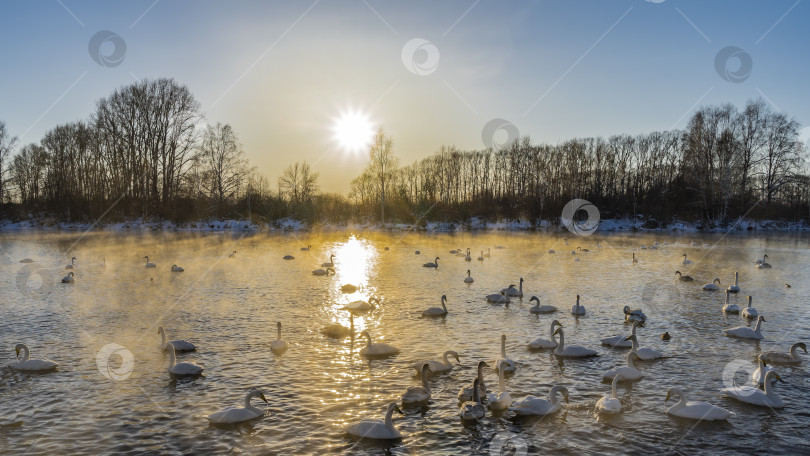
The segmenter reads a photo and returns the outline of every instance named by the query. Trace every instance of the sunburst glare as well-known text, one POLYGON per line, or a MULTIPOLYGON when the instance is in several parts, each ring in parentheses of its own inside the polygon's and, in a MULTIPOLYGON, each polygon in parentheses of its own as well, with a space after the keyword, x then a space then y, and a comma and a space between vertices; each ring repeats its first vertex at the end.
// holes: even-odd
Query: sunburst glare
POLYGON ((360 111, 353 110, 349 110, 344 112, 334 121, 332 129, 334 138, 342 149, 348 152, 358 153, 366 150, 371 143, 374 133, 374 126, 368 115, 360 111))

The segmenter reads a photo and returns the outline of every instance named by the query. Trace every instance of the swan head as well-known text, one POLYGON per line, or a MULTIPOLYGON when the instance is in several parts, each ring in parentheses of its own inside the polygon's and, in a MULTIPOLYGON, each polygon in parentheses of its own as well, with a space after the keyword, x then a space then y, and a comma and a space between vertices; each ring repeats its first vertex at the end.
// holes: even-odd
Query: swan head
POLYGON ((388 412, 390 413, 394 411, 395 411, 400 414, 404 414, 397 404, 398 403, 392 402, 388 404, 388 412))
POLYGON ((623 340, 627 341, 631 341, 635 340, 637 343, 637 337, 634 335, 630 335, 623 340))
POLYGON ((281 327, 281 322, 277 322, 277 328, 280 329, 281 327))
POLYGON ((716 283, 715 282, 719 285, 721 284, 721 282, 719 278, 715 278, 712 283, 716 283))
POLYGON ((27 351, 28 349, 28 347, 24 344, 17 344, 15 347, 15 352, 16 356, 19 356, 21 350, 22 351, 27 351))
POLYGON ((675 274, 680 276, 682 275, 680 271, 675 271, 675 274))
POLYGON ((765 254, 764 257, 764 259, 768 260, 767 259, 769 258, 767 254, 765 254))
POLYGON ((758 315, 757 321, 766 322, 765 318, 763 317, 765 316, 760 315, 759 317, 758 315))
POLYGON ((501 339, 502 343, 505 343, 506 339, 506 335, 505 334, 501 336, 501 339))
POLYGON ((567 388, 562 386, 556 386, 551 389, 550 394, 551 395, 553 395, 557 393, 561 393, 566 403, 569 403, 569 392, 567 388))
POLYGON ((670 398, 674 396, 681 397, 681 392, 678 390, 674 388, 669 388, 666 395, 665 402, 669 401, 670 398))
POLYGON ((630 307, 626 305, 623 308, 623 313, 626 314, 630 314, 630 307))
POLYGON ((370 343, 371 339, 371 338, 368 332, 366 331, 364 331, 361 333, 361 337, 366 337, 369 341, 370 343))
POLYGON ((520 277, 519 282, 522 284, 524 281, 523 277, 520 277))
POLYGON ((561 327, 563 326, 559 321, 555 319, 551 324, 553 326, 557 326, 561 327))
POLYGON ((529 301, 529 302, 533 302, 534 301, 538 303, 539 306, 539 298, 536 296, 532 296, 529 301))
POLYGON ((72 272, 69 272, 68 276, 73 277, 76 275, 72 272))
POLYGON ((552 335, 555 335, 562 334, 562 325, 560 325, 554 332, 552 335))
POLYGON ((456 360, 459 365, 460 363, 459 355, 456 351, 452 351, 450 350, 445 353, 446 356, 453 356, 456 360))
POLYGON ((422 367, 421 372, 423 376, 427 375, 430 371, 430 367, 428 363, 424 363, 422 367))
POLYGON ((799 342, 795 345, 800 348, 806 353, 808 353, 807 349, 806 344, 802 342, 799 342))
POLYGON ((75 261, 77 258, 76 257, 72 257, 71 261, 75 261))
POLYGON ((480 361, 478 364, 477 369, 480 373, 485 367, 489 367, 485 361, 480 361))
POLYGON ((446 295, 442 295, 441 299, 442 303, 445 303, 447 301, 447 297, 446 295))
POLYGON ((765 375, 765 377, 763 381, 764 384, 768 384, 773 380, 771 380, 774 376, 776 380, 777 380, 783 383, 785 383, 776 371, 772 370, 769 370, 765 375))

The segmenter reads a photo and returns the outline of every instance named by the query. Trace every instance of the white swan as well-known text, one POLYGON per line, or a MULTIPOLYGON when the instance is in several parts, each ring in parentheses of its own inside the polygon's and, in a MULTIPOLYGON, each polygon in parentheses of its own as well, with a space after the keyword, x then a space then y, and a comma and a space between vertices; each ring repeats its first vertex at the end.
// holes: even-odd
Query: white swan
POLYGON ((752 298, 749 294, 748 298, 748 302, 747 307, 745 307, 742 311, 742 316, 749 319, 753 319, 757 318, 759 314, 757 310, 751 306, 752 302, 752 298))
POLYGON ((519 289, 515 289, 513 284, 506 288, 501 290, 501 294, 511 297, 523 297, 523 290, 522 288, 524 280, 521 276, 519 283, 519 289))
POLYGON ((625 321, 630 322, 635 322, 637 321, 642 323, 646 321, 646 316, 641 309, 632 309, 628 306, 626 304, 623 308, 623 312, 625 316, 625 321))
POLYGON ((361 292, 363 288, 362 284, 358 286, 353 284, 345 284, 341 286, 341 292, 349 294, 349 293, 353 293, 359 290, 361 290, 361 292))
POLYGON ((473 283, 474 281, 475 280, 471 277, 471 273, 469 269, 467 271, 467 277, 463 279, 465 283, 473 283))
POLYGON ((33 372, 40 371, 40 372, 53 370, 59 367, 57 363, 48 359, 30 359, 30 351, 28 346, 22 343, 15 346, 15 352, 17 357, 19 357, 20 352, 23 351, 23 357, 18 363, 11 365, 15 370, 22 371, 31 371, 33 372))
POLYGON ((686 282, 690 282, 694 280, 691 276, 685 275, 683 275, 680 271, 676 271, 675 274, 677 274, 679 278, 680 281, 686 282))
POLYGON ((349 314, 350 322, 350 328, 346 328, 345 326, 335 323, 328 325, 322 328, 320 332, 324 335, 328 337, 340 339, 344 338, 353 334, 354 332, 353 314, 351 313, 349 314))
POLYGON ((290 345, 285 340, 281 339, 281 322, 277 322, 277 339, 271 342, 270 347, 271 351, 276 355, 280 355, 286 352, 290 345))
POLYGON ((431 307, 422 311, 422 316, 425 317, 446 316, 448 312, 445 304, 447 300, 446 295, 442 295, 441 300, 441 307, 431 307))
POLYGON ((687 259, 687 255, 685 252, 683 255, 684 261, 683 259, 682 264, 687 265, 692 264, 692 261, 687 259))
POLYGON ((404 414, 395 402, 391 402, 388 406, 384 421, 378 420, 367 419, 351 425, 346 430, 347 433, 355 437, 362 438, 382 440, 390 440, 401 439, 401 432, 395 428, 392 421, 392 416, 394 411, 404 414))
POLYGON ((799 357, 798 348, 801 348, 805 353, 809 352, 807 350, 806 344, 802 342, 798 342, 791 346, 789 353, 787 353, 772 351, 763 352, 760 356, 761 359, 766 362, 772 364, 800 364, 803 360, 799 357))
POLYGON ((74 283, 75 281, 75 277, 74 272, 70 271, 65 277, 64 276, 61 280, 62 283, 74 283))
POLYGON ((669 388, 666 395, 665 403, 672 397, 679 397, 679 402, 667 409, 667 413, 674 416, 691 419, 706 421, 724 420, 735 413, 723 408, 712 405, 706 402, 698 401, 688 401, 686 394, 678 388, 669 388))
POLYGON ((764 262, 767 262, 768 256, 769 255, 765 254, 764 255, 762 259, 756 259, 754 262, 755 266, 757 264, 760 264, 764 262))
POLYGON ((538 297, 533 295, 529 301, 529 303, 533 302, 533 301, 537 303, 529 309, 530 313, 552 313, 557 311, 557 307, 550 305, 541 305, 538 297))
POLYGON ((528 348, 533 349, 540 349, 557 348, 558 343, 555 337, 555 326, 562 326, 558 320, 553 320, 551 324, 550 336, 550 340, 542 338, 539 338, 533 341, 528 344, 528 348))
POLYGON ((491 257, 491 249, 489 248, 488 247, 487 254, 484 256, 488 258, 491 257))
POLYGON ((431 396, 431 392, 427 381, 430 370, 429 364, 425 363, 421 369, 421 386, 411 386, 407 388, 406 392, 401 395, 401 401, 403 406, 423 403, 429 400, 431 396))
POLYGON ((561 393, 567 404, 569 401, 569 393, 566 387, 560 386, 553 386, 548 395, 548 399, 538 397, 530 395, 513 403, 509 410, 514 412, 518 415, 524 416, 529 415, 534 415, 539 416, 552 414, 560 410, 562 406, 562 402, 558 396, 561 393))
POLYGON ((160 349, 165 352, 168 348, 167 345, 173 346, 176 352, 196 351, 196 346, 192 343, 185 340, 171 340, 167 341, 165 331, 163 326, 158 326, 158 334, 161 335, 161 340, 160 349))
POLYGON ((25 259, 18 261, 21 263, 32 263, 36 261, 34 260, 29 258, 25 258, 25 259))
POLYGON ((637 369, 633 363, 634 359, 638 357, 634 352, 631 351, 626 354, 626 365, 617 367, 609 370, 603 373, 603 380, 613 380, 613 378, 619 374, 621 374, 622 380, 633 381, 641 379, 643 375, 640 370, 637 369))
POLYGON ((511 301, 509 297, 499 293, 497 294, 491 294, 486 296, 487 301, 491 303, 500 304, 509 304, 511 301))
POLYGON ((784 403, 782 399, 773 389, 772 381, 774 379, 784 382, 776 371, 771 370, 765 375, 764 391, 755 386, 737 386, 730 388, 724 388, 720 390, 724 395, 752 405, 765 406, 772 408, 780 408, 784 407, 784 403))
POLYGON ((301 247, 300 250, 303 251, 310 251, 311 249, 311 245, 309 245, 305 247, 301 247))
POLYGON ((334 269, 330 267, 326 267, 325 269, 317 269, 312 271, 312 274, 318 276, 328 276, 331 271, 332 275, 336 274, 334 269))
POLYGON ((657 359, 663 356, 663 353, 657 350, 652 349, 648 348, 639 348, 638 340, 636 335, 631 335, 626 339, 631 341, 632 345, 631 352, 635 353, 641 360, 652 360, 657 359))
POLYGON ((421 372, 421 366, 427 364, 430 368, 429 374, 431 375, 441 374, 449 372, 453 369, 453 365, 448 359, 449 355, 455 358, 457 363, 460 363, 459 355, 456 351, 448 350, 442 354, 443 361, 433 360, 428 360, 414 363, 410 366, 418 372, 421 372))
POLYGON ((729 329, 723 330, 727 336, 745 339, 752 339, 761 340, 765 337, 762 335, 760 330, 762 322, 766 322, 763 316, 759 316, 757 319, 756 325, 754 329, 749 327, 741 326, 729 329))
MULTIPOLYGON (((768 372, 774 370, 772 367, 768 367, 766 363, 760 355, 758 358, 758 365, 757 369, 752 372, 750 380, 753 385, 763 386, 763 381, 768 372)), ((772 377, 771 381, 776 381, 776 379, 772 377)))
POLYGON ((466 251, 465 261, 471 261, 472 259, 470 250, 469 247, 466 251))
POLYGON ((722 284, 721 283, 719 278, 715 278, 712 283, 705 284, 702 288, 705 291, 716 291, 720 289, 718 285, 722 284))
POLYGON ((576 301, 575 305, 572 306, 571 311, 571 315, 577 316, 581 316, 586 314, 586 311, 584 306, 580 305, 580 295, 576 295, 576 301))
POLYGON ((146 263, 145 267, 148 268, 152 268, 156 267, 156 264, 152 262, 149 261, 149 257, 147 256, 143 257, 146 259, 146 263))
POLYGON ((556 253, 554 249, 550 249, 546 252, 549 254, 554 254, 556 253))
POLYGON ((229 258, 235 258, 237 254, 237 252, 235 249, 233 252, 229 254, 229 258))
MULTIPOLYGON (((600 339, 602 345, 608 346, 612 348, 632 348, 632 341, 628 339, 628 336, 620 335, 600 339)), ((634 321, 632 326, 631 335, 636 335, 636 328, 640 326, 644 327, 643 322, 639 321, 634 321)))
POLYGON ((512 359, 507 358, 505 349, 506 343, 506 335, 501 335, 501 358, 497 359, 494 364, 496 370, 500 371, 501 370, 511 373, 516 371, 516 364, 512 359))
POLYGON ((741 290, 740 289, 738 285, 738 276, 739 276, 738 272, 735 272, 735 276, 734 285, 730 285, 727 289, 728 292, 733 293, 737 293, 741 290))
POLYGON ((228 407, 212 414, 208 415, 207 418, 212 424, 230 424, 242 422, 254 419, 264 415, 264 411, 251 405, 250 402, 252 398, 259 397, 266 403, 268 402, 261 390, 257 389, 253 389, 246 394, 244 402, 244 407, 228 407))
POLYGON ((192 363, 184 362, 176 363, 175 349, 173 345, 167 343, 167 347, 169 356, 169 363, 168 372, 173 376, 196 376, 201 375, 204 369, 202 366, 192 363))
POLYGON ((357 300, 349 303, 342 308, 353 313, 360 314, 374 310, 380 303, 379 299, 373 296, 367 301, 357 300))
POLYGON ((184 268, 174 264, 173 266, 172 264, 171 271, 174 272, 184 272, 184 268))
POLYGON ((470 401, 473 397, 473 393, 476 388, 476 384, 480 396, 484 396, 486 393, 486 386, 485 386, 483 370, 487 365, 485 361, 480 361, 477 366, 477 375, 476 379, 477 383, 474 382, 462 387, 457 395, 459 402, 470 401))
POLYGON ((490 410, 497 412, 501 412, 507 410, 512 405, 513 401, 508 392, 506 392, 505 387, 504 371, 500 369, 498 376, 498 388, 497 393, 487 393, 487 404, 490 410))
POLYGON ((473 383, 473 392, 472 399, 461 404, 459 411, 459 415, 462 420, 468 421, 477 420, 485 416, 486 410, 481 402, 480 396, 478 388, 479 380, 476 378, 473 383))
POLYGON ((482 250, 481 253, 479 257, 476 259, 479 261, 484 261, 485 258, 482 250))
POLYGON ((282 258, 285 260, 293 260, 296 258, 292 255, 286 255, 282 258))
POLYGON ((436 257, 434 261, 434 262, 423 263, 423 267, 430 268, 438 268, 438 260, 441 258, 437 257, 436 257))
POLYGON ((71 262, 70 264, 66 265, 65 269, 74 269, 76 257, 72 257, 71 262))
POLYGON ((331 261, 322 263, 321 267, 328 267, 332 268, 335 266, 334 263, 333 258, 334 260, 335 255, 331 254, 333 255, 330 255, 330 260, 331 261))
POLYGON ((622 406, 621 401, 617 398, 616 389, 618 381, 622 378, 622 374, 618 373, 613 378, 611 386, 611 394, 608 396, 604 396, 597 401, 596 406, 596 411, 605 414, 616 414, 622 411, 622 406))
POLYGON ((722 307, 723 312, 733 314, 739 314, 740 310, 738 306, 735 304, 730 304, 729 301, 729 294, 730 292, 727 288, 725 295, 725 302, 723 308, 722 307))
POLYGON ((367 346, 360 351, 360 355, 370 358, 393 356, 399 353, 399 349, 390 345, 382 343, 372 343, 372 339, 367 331, 362 331, 361 336, 365 336, 368 340, 367 346))
POLYGON ((562 325, 556 329, 553 335, 559 335, 559 343, 557 347, 553 352, 555 356, 566 358, 567 357, 575 358, 595 356, 598 355, 596 351, 585 348, 581 346, 575 346, 575 345, 566 347, 564 340, 564 333, 562 325))
POLYGON ((767 261, 768 257, 766 253, 763 258, 762 260, 757 260, 756 264, 755 262, 755 267, 759 269, 772 268, 771 263, 770 265, 767 261))
POLYGON ((632 256, 632 263, 637 265, 638 261, 635 256, 635 254, 633 251, 632 256))

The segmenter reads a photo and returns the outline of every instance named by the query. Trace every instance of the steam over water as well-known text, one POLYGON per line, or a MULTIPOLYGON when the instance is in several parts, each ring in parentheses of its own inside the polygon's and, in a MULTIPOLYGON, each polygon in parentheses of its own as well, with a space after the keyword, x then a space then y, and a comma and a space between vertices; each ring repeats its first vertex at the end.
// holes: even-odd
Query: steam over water
MULTIPOLYGON (((802 235, 671 236, 666 234, 571 236, 566 246, 562 236, 547 234, 377 234, 339 232, 322 234, 107 234, 3 234, 0 243, 0 453, 53 454, 237 453, 254 454, 501 454, 488 444, 511 438, 518 451, 576 454, 633 453, 690 454, 701 452, 720 454, 761 451, 796 454, 806 451, 810 357, 797 367, 776 367, 784 381, 775 387, 787 405, 781 410, 752 407, 719 396, 720 388, 743 382, 761 350, 787 351, 792 343, 808 340, 808 236, 802 235), (463 426, 458 417, 457 390, 474 379, 477 361, 500 358, 500 335, 507 335, 507 355, 519 365, 505 387, 514 400, 530 394, 544 397, 553 384, 568 387, 571 399, 561 412, 538 420, 488 415, 476 425, 463 426), (429 407, 393 417, 404 439, 390 443, 358 442, 344 435, 345 426, 362 418, 382 418, 388 403, 419 382, 409 363, 439 357, 445 350, 457 350, 462 361, 449 374, 430 379, 433 397, 429 407), (600 380, 604 371, 624 363, 625 351, 600 346, 601 337, 631 333, 621 314, 624 306, 641 307, 648 317, 647 327, 637 330, 641 345, 663 351, 666 358, 638 364, 645 378, 617 388, 625 410, 612 419, 594 416, 594 403, 611 388, 600 380), (398 357, 369 361, 358 355, 366 339, 329 340, 318 331, 330 322, 350 326, 344 304, 373 296, 382 302, 374 312, 355 319, 355 329, 402 350, 398 357), (724 293, 700 290, 718 276, 725 290, 739 270, 741 292, 730 299, 743 308, 748 293, 762 316, 765 341, 749 342, 724 337, 722 329, 744 324, 739 317, 722 315, 724 293), (718 424, 682 421, 664 413, 675 401, 663 402, 669 386, 688 391, 691 400, 705 400, 737 414, 718 424), (177 358, 205 366, 204 378, 172 381, 166 371, 169 359, 159 351, 158 325, 164 325, 169 337, 191 341, 199 348, 177 358), (525 345, 540 336, 547 338, 553 318, 565 325, 565 342, 598 350, 597 359, 558 361, 549 351, 530 352, 525 345), (227 406, 242 406, 249 387, 261 386, 270 404, 255 399, 252 404, 268 411, 265 417, 232 427, 210 427, 205 416, 227 406), (58 371, 41 375, 13 371, 16 343, 27 343, 33 358, 48 358, 59 363, 58 371), (484 298, 523 278, 525 297, 508 306, 488 304, 484 298), (535 316, 528 312, 531 295, 560 308, 556 314, 535 316), (291 348, 281 357, 269 351, 278 321, 291 348), (443 319, 420 318, 421 310, 438 306, 446 293, 449 315, 443 319), (336 276, 319 277, 310 274, 335 253, 336 276), (77 256, 74 285, 59 283, 72 256, 77 256), (578 293, 588 313, 577 320, 568 313, 578 293), (767 252, 772 269, 756 270, 752 262, 767 252), (472 262, 448 252, 454 248, 472 249, 472 262), (364 285, 354 294, 340 293, 341 284, 364 285), (675 269, 696 278, 692 284, 677 281, 675 269), (736 359, 741 369, 723 378, 724 368, 736 359), (665 244, 655 251, 638 249, 655 241, 665 244), (421 266, 439 256, 437 270, 421 266), (173 263, 186 268, 184 273, 171 273, 173 263), (477 256, 491 248, 491 256, 479 262, 477 256), (658 337, 667 330, 673 338, 666 343, 658 337), (468 268, 475 282, 463 283, 468 268), (591 250, 572 257, 577 246, 591 250), (158 266, 146 269, 144 255, 158 266), (692 247, 692 240, 715 247, 692 247), (682 265, 684 252, 694 264, 682 265), (631 264, 634 250, 640 263, 631 264)), ((487 388, 497 389, 497 375, 486 369, 487 388)))

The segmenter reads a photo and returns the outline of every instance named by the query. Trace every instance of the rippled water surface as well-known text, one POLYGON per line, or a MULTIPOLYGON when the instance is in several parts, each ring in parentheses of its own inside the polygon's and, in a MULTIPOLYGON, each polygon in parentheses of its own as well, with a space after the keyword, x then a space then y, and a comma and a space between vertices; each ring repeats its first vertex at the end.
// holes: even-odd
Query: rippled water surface
MULTIPOLYGON (((0 452, 38 454, 118 453, 363 454, 501 454, 489 444, 510 437, 518 450, 564 454, 645 453, 682 454, 756 452, 795 454, 807 451, 809 364, 778 369, 785 382, 776 387, 787 405, 779 411, 745 405, 719 395, 726 382, 741 382, 760 350, 787 350, 792 343, 808 339, 808 235, 667 236, 622 234, 568 239, 552 234, 374 234, 338 232, 325 234, 85 234, 3 234, 0 238, 0 452), (505 386, 515 400, 529 394, 545 396, 553 384, 569 388, 571 400, 560 413, 539 419, 518 419, 508 413, 465 426, 459 421, 456 395, 461 386, 473 380, 477 361, 500 358, 500 335, 507 335, 507 354, 519 366, 505 386), (393 416, 403 440, 389 443, 357 442, 343 433, 346 426, 362 418, 382 418, 388 403, 419 382, 408 364, 424 358, 438 358, 446 350, 457 350, 462 360, 449 374, 431 379, 433 397, 428 407, 393 416), (612 419, 594 416, 595 401, 610 391, 600 374, 624 362, 625 351, 599 346, 601 337, 630 333, 621 310, 623 306, 642 307, 649 320, 638 332, 641 345, 664 351, 665 359, 641 363, 644 379, 617 389, 625 410, 612 419), (742 292, 730 299, 742 306, 748 293, 767 322, 763 324, 764 342, 746 342, 725 337, 720 330, 745 323, 721 312, 723 293, 702 291, 700 287, 718 276, 724 289, 731 281, 738 270, 742 292), (328 340, 318 329, 332 323, 349 324, 343 304, 372 296, 381 299, 377 310, 355 319, 355 329, 402 350, 396 357, 369 361, 358 355, 366 339, 328 340), (698 423, 668 417, 664 400, 669 386, 691 392, 690 399, 705 400, 737 414, 722 424, 698 423), (168 358, 159 351, 158 325, 165 326, 170 337, 193 341, 199 350, 178 357, 205 366, 203 378, 173 381, 167 373, 168 358), (241 404, 249 387, 260 386, 267 396, 266 416, 234 427, 210 427, 205 416, 224 407, 241 404), (559 361, 548 352, 527 351, 527 342, 547 334, 553 318, 565 325, 566 342, 598 350, 596 359, 559 361), (32 356, 58 361, 59 370, 42 375, 15 372, 15 343, 30 345, 32 356), (526 297, 507 306, 488 304, 484 297, 524 277, 526 297), (560 309, 556 314, 536 316, 528 312, 531 294, 560 309), (279 320, 290 349, 280 357, 269 350, 279 320), (446 293, 449 315, 443 319, 420 318, 421 310, 438 305, 446 293), (310 274, 335 253, 335 276, 320 277, 310 274), (74 285, 59 283, 72 256, 77 256, 74 285), (579 293, 588 315, 575 319, 568 311, 579 293), (751 262, 767 251, 772 270, 756 270, 751 262), (697 278, 693 284, 680 283, 673 274, 678 269, 697 278), (722 372, 732 360, 743 366, 734 378, 722 372), (99 350, 112 343, 124 347, 107 359, 99 350), (453 248, 473 250, 472 261, 448 253, 453 248), (342 284, 364 285, 361 292, 343 294, 342 284), (421 265, 440 256, 436 271, 421 265), (665 244, 656 250, 638 248, 656 241, 665 244), (171 273, 171 264, 183 265, 185 272, 171 273), (673 336, 667 343, 658 338, 666 330, 673 336), (476 282, 463 283, 468 268, 476 282), (476 257, 489 249, 492 255, 479 262, 476 257), (158 267, 145 268, 145 254, 158 267), (591 251, 571 255, 578 245, 591 251), (635 251, 640 261, 633 266, 630 253, 635 251), (680 264, 686 252, 693 265, 680 264)), ((497 375, 486 369, 488 387, 497 387, 497 375)))

